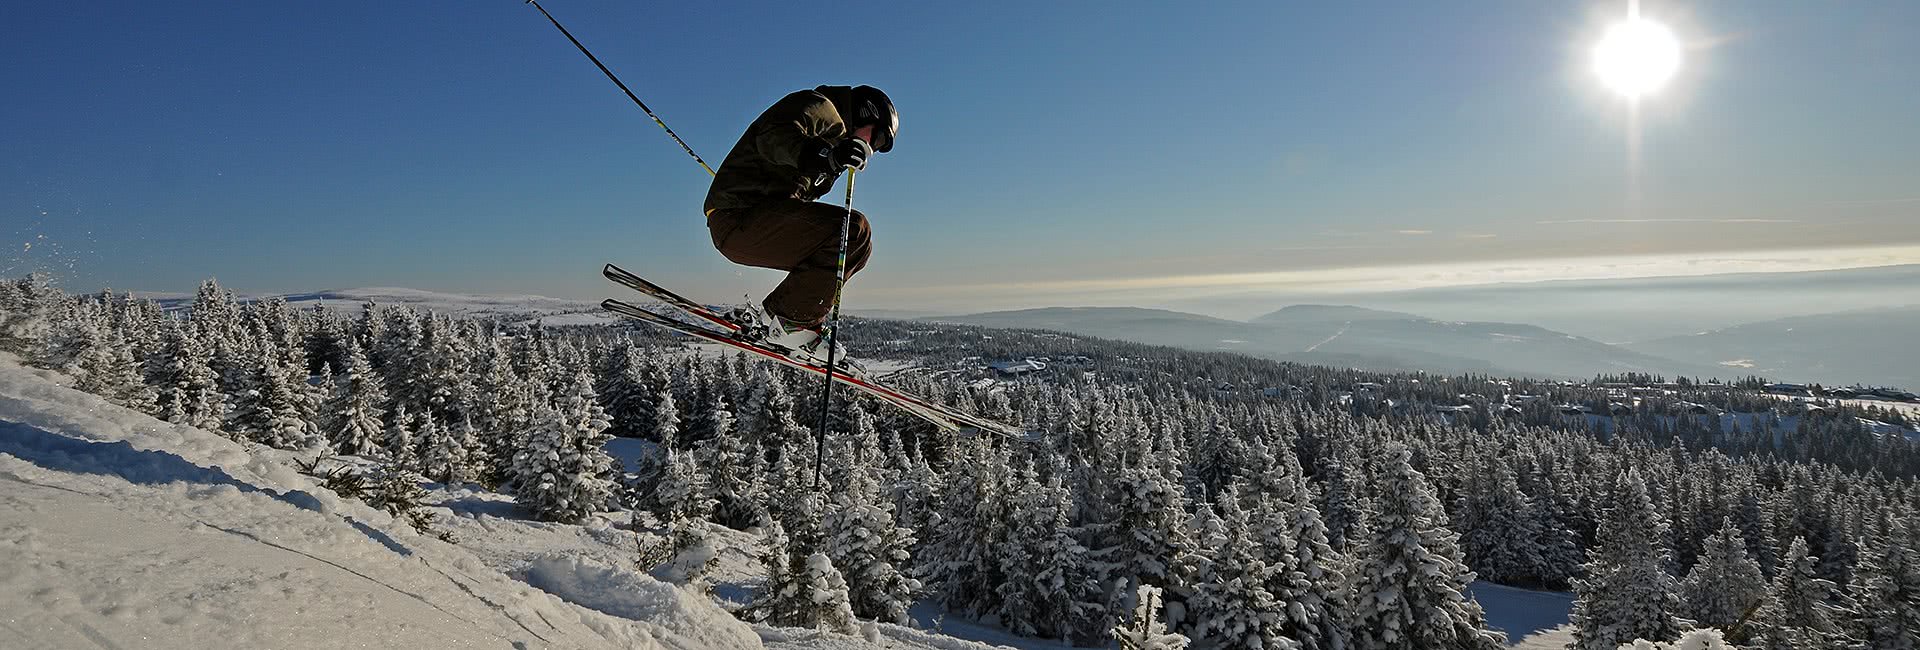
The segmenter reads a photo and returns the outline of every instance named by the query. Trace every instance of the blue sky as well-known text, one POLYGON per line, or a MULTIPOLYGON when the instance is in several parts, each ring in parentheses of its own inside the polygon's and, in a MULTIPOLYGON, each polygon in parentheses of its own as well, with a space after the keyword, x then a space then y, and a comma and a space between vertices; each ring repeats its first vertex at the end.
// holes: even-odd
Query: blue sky
MULTIPOLYGON (((1920 22, 1920 3, 1646 2, 1643 14, 1670 23, 1689 47, 1678 79, 1640 105, 1639 129, 1587 70, 1587 50, 1625 2, 1077 3, 685 3, 549 0, 549 8, 714 165, 750 119, 782 93, 822 83, 869 83, 889 90, 903 114, 900 144, 860 177, 855 201, 875 222, 876 258, 847 294, 855 306, 959 309, 1054 304, 1157 304, 1268 283, 1278 292, 1357 274, 1438 283, 1671 271, 1677 265, 1740 271, 1920 261, 1920 71, 1920 42, 1902 29, 1920 22)), ((713 301, 763 292, 778 274, 731 266, 711 249, 698 209, 709 178, 531 7, 514 0, 383 3, 346 0, 326 3, 91 2, 22 4, 0 28, 0 196, 5 274, 52 270, 69 289, 187 290, 206 276, 254 293, 379 285, 588 298, 611 292, 595 271, 608 260, 713 301)))

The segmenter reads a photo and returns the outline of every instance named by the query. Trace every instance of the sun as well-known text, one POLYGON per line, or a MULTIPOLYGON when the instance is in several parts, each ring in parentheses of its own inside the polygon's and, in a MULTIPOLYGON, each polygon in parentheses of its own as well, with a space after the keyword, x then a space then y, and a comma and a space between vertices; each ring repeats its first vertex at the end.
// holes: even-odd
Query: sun
POLYGON ((1637 99, 1657 91, 1676 74, 1681 62, 1681 47, 1672 30, 1659 23, 1634 16, 1610 27, 1593 49, 1593 69, 1605 85, 1629 99, 1637 99))

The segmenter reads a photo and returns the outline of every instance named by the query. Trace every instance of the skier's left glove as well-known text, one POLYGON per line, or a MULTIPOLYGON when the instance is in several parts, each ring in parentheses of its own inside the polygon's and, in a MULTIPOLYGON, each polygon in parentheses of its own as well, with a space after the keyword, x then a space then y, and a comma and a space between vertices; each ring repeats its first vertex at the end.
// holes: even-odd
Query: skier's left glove
POLYGON ((851 167, 856 171, 862 171, 867 160, 872 156, 873 151, 870 145, 863 140, 855 137, 849 137, 842 140, 833 147, 830 158, 835 169, 851 167))

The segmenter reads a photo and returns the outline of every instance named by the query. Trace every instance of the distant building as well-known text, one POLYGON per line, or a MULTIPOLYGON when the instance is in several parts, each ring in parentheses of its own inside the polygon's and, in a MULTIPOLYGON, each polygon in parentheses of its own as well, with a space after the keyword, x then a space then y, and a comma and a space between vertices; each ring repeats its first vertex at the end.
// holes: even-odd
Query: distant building
POLYGON ((1707 405, 1690 402, 1682 401, 1676 403, 1673 408, 1678 412, 1700 415, 1712 415, 1717 414, 1716 409, 1707 405))
POLYGON ((1025 359, 1018 361, 1002 361, 989 363, 988 368, 1003 375, 1016 375, 1046 370, 1046 363, 1032 359, 1025 359))

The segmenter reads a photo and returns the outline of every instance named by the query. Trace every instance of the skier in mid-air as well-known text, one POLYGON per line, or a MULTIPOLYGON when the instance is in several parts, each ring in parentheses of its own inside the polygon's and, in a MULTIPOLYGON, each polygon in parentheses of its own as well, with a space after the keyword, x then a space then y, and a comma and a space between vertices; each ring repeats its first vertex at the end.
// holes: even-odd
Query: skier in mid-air
POLYGON ((863 268, 870 255, 870 229, 865 215, 842 206, 816 201, 831 189, 843 169, 862 170, 873 154, 891 151, 899 120, 889 96, 874 87, 823 85, 784 96, 752 122, 719 167, 705 199, 704 210, 713 244, 727 259, 739 264, 788 271, 787 277, 761 301, 764 311, 747 306, 739 316, 768 328, 769 341, 791 348, 812 346, 833 306, 842 222, 848 218, 846 272, 848 279, 863 268))

